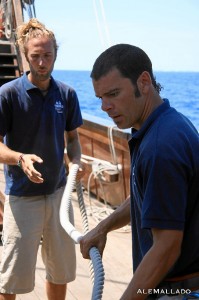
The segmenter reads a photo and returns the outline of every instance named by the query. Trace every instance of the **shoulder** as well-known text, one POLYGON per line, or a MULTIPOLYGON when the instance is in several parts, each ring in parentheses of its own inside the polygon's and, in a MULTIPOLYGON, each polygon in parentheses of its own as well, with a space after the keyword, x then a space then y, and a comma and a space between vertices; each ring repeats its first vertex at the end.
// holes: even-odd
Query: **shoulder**
POLYGON ((154 159, 161 159, 166 162, 169 159, 173 160, 177 158, 186 160, 199 151, 199 135, 197 131, 193 125, 185 116, 178 112, 174 109, 169 110, 163 114, 153 123, 145 134, 140 145, 140 153, 145 161, 147 157, 151 161, 154 159))
POLYGON ((161 137, 163 142, 174 143, 172 144, 179 145, 188 143, 192 140, 198 140, 199 136, 197 131, 196 129, 189 119, 181 113, 176 111, 175 109, 171 109, 170 114, 169 112, 163 116, 158 125, 158 136, 161 137))
POLYGON ((73 87, 70 86, 66 83, 62 81, 55 79, 52 77, 51 78, 53 86, 58 88, 60 90, 65 92, 68 91, 66 92, 71 91, 75 91, 73 87))
POLYGON ((16 93, 19 86, 20 86, 22 82, 22 78, 20 78, 22 77, 18 78, 9 82, 8 82, 4 84, 0 87, 0 93, 2 94, 6 94, 11 92, 15 92, 16 90, 16 93))
POLYGON ((76 101, 77 97, 77 94, 74 88, 70 86, 66 83, 58 80, 55 80, 52 76, 51 81, 52 79, 52 84, 54 87, 54 89, 58 89, 60 92, 64 97, 65 98, 69 100, 71 99, 75 99, 76 101))
POLYGON ((153 141, 154 139, 157 144, 157 142, 165 144, 168 143, 168 144, 173 143, 179 143, 181 140, 182 142, 187 140, 187 136, 192 137, 196 139, 198 138, 198 133, 196 129, 189 119, 181 113, 177 111, 173 108, 170 108, 162 114, 160 116, 157 120, 153 123, 148 132, 149 137, 153 141))

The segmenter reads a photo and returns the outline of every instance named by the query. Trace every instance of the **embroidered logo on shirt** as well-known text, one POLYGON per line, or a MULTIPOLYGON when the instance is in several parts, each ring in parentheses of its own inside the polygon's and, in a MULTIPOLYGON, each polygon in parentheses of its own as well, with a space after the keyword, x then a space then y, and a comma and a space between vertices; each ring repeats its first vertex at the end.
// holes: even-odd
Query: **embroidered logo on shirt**
POLYGON ((64 107, 61 102, 62 101, 56 101, 55 105, 53 106, 55 106, 55 110, 59 113, 63 113, 63 107, 64 107))

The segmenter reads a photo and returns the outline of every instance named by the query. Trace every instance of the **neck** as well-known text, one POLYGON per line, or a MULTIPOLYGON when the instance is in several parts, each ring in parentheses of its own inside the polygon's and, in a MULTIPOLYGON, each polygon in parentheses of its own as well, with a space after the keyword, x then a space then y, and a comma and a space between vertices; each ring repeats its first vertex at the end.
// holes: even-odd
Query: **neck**
POLYGON ((28 75, 28 80, 33 84, 39 89, 43 92, 47 92, 49 88, 50 84, 50 80, 52 79, 49 78, 45 80, 35 80, 31 74, 30 72, 28 75))
POLYGON ((44 89, 40 89, 41 92, 43 96, 47 95, 49 89, 45 89, 44 91, 44 89))
POLYGON ((47 89, 39 88, 41 92, 47 92, 49 90, 49 86, 47 89))

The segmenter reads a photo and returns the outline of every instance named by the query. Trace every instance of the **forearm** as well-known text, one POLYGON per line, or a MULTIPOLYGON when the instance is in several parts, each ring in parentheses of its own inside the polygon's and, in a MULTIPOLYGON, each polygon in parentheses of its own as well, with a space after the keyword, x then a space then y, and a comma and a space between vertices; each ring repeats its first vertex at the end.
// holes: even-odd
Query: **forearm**
POLYGON ((159 259, 156 257, 154 257, 152 253, 148 253, 144 259, 135 273, 125 292, 121 298, 120 300, 138 300, 146 299, 151 290, 155 288, 164 277, 165 276, 167 272, 167 268, 161 268, 159 259))
POLYGON ((80 163, 81 159, 81 148, 79 143, 77 142, 71 142, 73 143, 69 143, 67 149, 67 153, 69 161, 69 163, 80 163))
POLYGON ((3 143, 3 139, 4 138, 0 137, 0 163, 6 164, 9 165, 18 165, 20 159, 20 166, 29 179, 31 181, 35 183, 43 183, 43 179, 41 173, 37 171, 34 167, 34 162, 42 163, 43 162, 41 158, 33 154, 25 154, 22 159, 22 154, 23 153, 14 151, 9 148, 4 144, 3 143))
POLYGON ((167 242, 167 238, 174 233, 171 231, 167 230, 169 231, 165 231, 164 238, 158 243, 155 242, 151 248, 144 257, 142 261, 138 267, 131 281, 128 286, 128 287, 123 295, 120 300, 142 300, 147 298, 148 294, 150 294, 166 276, 169 271, 177 260, 180 254, 182 235, 181 233, 176 232, 176 241, 169 244, 167 242))
POLYGON ((130 222, 130 197, 128 197, 110 216, 103 220, 93 229, 84 236, 80 241, 80 246, 82 254, 84 258, 89 258, 89 252, 90 248, 94 246, 97 247, 101 255, 103 255, 104 248, 106 244, 107 236, 108 232, 122 227, 130 222))
POLYGON ((19 152, 14 151, 9 148, 4 144, 2 143, 4 142, 0 142, 0 163, 1 163, 9 165, 17 165, 18 161, 20 157, 21 153, 19 152))
POLYGON ((102 221, 97 225, 98 230, 103 233, 107 234, 107 233, 120 228, 130 223, 130 195, 111 215, 102 221))
POLYGON ((81 148, 78 136, 77 137, 73 139, 69 139, 68 138, 66 147, 67 151, 67 155, 69 160, 69 163, 75 163, 79 164, 81 160, 81 148))

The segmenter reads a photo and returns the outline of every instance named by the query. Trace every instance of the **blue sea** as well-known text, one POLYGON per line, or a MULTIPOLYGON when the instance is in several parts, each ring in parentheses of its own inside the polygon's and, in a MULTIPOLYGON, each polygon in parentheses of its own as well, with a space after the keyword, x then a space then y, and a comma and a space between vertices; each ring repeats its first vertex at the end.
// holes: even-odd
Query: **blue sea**
MULTIPOLYGON (((199 72, 154 72, 156 79, 156 81, 160 83, 163 88, 161 92, 161 96, 169 99, 171 105, 190 119, 199 132, 199 72)), ((99 99, 95 97, 94 91, 90 77, 90 71, 82 71, 54 70, 53 73, 54 78, 62 81, 73 87, 76 91, 79 99, 81 109, 84 117, 90 115, 91 119, 93 117, 102 118, 106 124, 111 124, 112 121, 109 118, 106 113, 102 111, 100 107, 101 103, 99 99)))

